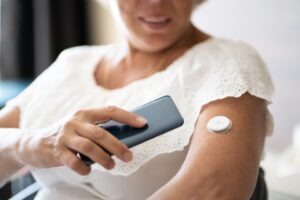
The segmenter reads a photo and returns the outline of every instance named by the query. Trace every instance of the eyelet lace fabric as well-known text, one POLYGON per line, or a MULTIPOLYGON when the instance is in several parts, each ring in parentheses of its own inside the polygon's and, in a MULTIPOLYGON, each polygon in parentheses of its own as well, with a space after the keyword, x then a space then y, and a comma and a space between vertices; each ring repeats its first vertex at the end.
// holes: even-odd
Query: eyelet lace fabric
MULTIPOLYGON (((183 150, 190 143, 196 122, 202 107, 210 102, 230 97, 237 98, 247 92, 270 103, 274 88, 266 66, 255 50, 247 44, 223 39, 211 39, 211 40, 195 46, 164 71, 153 75, 145 80, 137 81, 124 88, 110 92, 91 85, 93 77, 93 68, 85 67, 94 65, 99 58, 100 53, 98 47, 77 47, 63 52, 52 66, 41 75, 22 93, 7 104, 12 106, 16 105, 21 108, 21 128, 30 129, 42 128, 54 123, 76 109, 101 106, 112 104, 126 108, 133 108, 138 104, 144 103, 164 95, 170 95, 173 99, 185 121, 181 127, 171 131, 131 148, 134 156, 131 162, 125 163, 113 156, 116 163, 115 168, 109 171, 98 165, 92 165, 93 170, 100 170, 113 175, 129 176, 156 156, 183 150)), ((266 125, 269 136, 273 127, 272 115, 268 112, 266 125)))
MULTIPOLYGON (((134 159, 129 163, 124 163, 118 159, 114 158, 116 165, 114 169, 106 172, 115 175, 119 175, 128 176, 136 171, 150 160, 159 155, 183 150, 190 142, 194 129, 195 124, 202 107, 210 102, 230 97, 238 98, 247 92, 255 96, 263 99, 270 103, 274 88, 266 66, 257 53, 252 47, 244 43, 223 40, 220 42, 208 44, 200 48, 195 48, 188 58, 182 63, 177 63, 185 66, 170 71, 165 75, 175 77, 176 83, 173 83, 174 87, 170 87, 169 95, 172 96, 178 108, 186 121, 183 126, 132 148, 134 159)), ((268 111, 266 123, 267 135, 272 134, 273 124, 272 116, 268 111)), ((153 85, 163 81, 164 76, 160 77, 158 75, 152 83, 153 85)), ((94 169, 106 170, 98 165, 94 165, 94 169)))

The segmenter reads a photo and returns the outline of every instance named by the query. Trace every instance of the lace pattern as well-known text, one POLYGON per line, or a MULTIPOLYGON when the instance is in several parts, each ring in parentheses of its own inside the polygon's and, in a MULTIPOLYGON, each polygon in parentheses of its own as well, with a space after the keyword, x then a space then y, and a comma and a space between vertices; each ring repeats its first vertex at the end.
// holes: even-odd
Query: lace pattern
MULTIPOLYGON (((247 92, 265 100, 270 103, 274 88, 266 66, 257 53, 251 46, 243 43, 220 39, 213 39, 192 48, 180 59, 164 71, 153 75, 147 79, 133 83, 123 89, 112 92, 104 91, 98 97, 99 87, 91 87, 91 76, 77 77, 87 73, 87 69, 82 66, 94 65, 100 54, 97 48, 81 47, 65 51, 48 71, 41 76, 24 92, 8 104, 17 105, 22 109, 21 128, 40 128, 49 124, 49 120, 56 121, 70 112, 69 108, 74 109, 71 105, 76 104, 75 108, 81 108, 98 105, 105 106, 105 99, 110 99, 109 103, 125 108, 134 107, 137 102, 142 103, 167 94, 171 96, 175 102, 185 121, 183 126, 132 148, 134 159, 129 163, 125 163, 113 156, 116 163, 115 169, 109 171, 98 165, 92 165, 93 170, 100 170, 115 175, 129 176, 156 156, 183 150, 189 144, 194 128, 197 119, 202 107, 210 102, 230 97, 239 97, 247 92), (56 84, 48 84, 53 82, 53 76, 57 77, 56 84), (35 116, 41 116, 46 113, 46 117, 42 117, 37 120, 35 116), (68 105, 61 107, 62 103, 68 101, 68 105), (83 92, 86 98, 84 100, 80 99, 83 92), (79 92, 78 86, 82 87, 79 92), (138 90, 139 95, 135 95, 138 90)), ((267 133, 271 134, 273 126, 272 116, 268 112, 267 121, 267 133)), ((92 66, 90 70, 92 75, 92 66)))
MULTIPOLYGON (((115 175, 119 175, 128 176, 136 171, 147 162, 160 154, 169 153, 183 150, 189 143, 191 139, 196 121, 202 107, 210 102, 230 97, 239 97, 247 92, 257 97, 264 99, 270 104, 273 91, 272 81, 265 65, 253 48, 243 43, 226 43, 221 46, 210 46, 210 49, 206 49, 209 54, 205 53, 194 60, 190 60, 190 67, 184 70, 191 70, 185 77, 182 85, 175 92, 171 94, 183 116, 185 120, 185 124, 181 127, 153 139, 142 144, 132 148, 134 159, 129 163, 124 163, 114 157, 116 164, 116 168, 107 172, 115 175), (211 58, 207 59, 208 55, 211 58)), ((272 133, 273 123, 272 117, 270 113, 267 114, 267 130, 269 136, 272 133)), ((106 170, 100 166, 94 166, 94 169, 106 170)), ((180 68, 176 71, 180 74, 180 68)), ((154 80, 158 82, 163 80, 154 80)), ((195 51, 195 54, 200 53, 195 51)))

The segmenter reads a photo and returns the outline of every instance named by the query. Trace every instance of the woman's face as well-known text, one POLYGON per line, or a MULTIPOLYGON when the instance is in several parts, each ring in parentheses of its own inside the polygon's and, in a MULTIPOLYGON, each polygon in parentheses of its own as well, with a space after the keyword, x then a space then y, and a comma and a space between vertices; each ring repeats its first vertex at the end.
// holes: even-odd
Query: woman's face
POLYGON ((122 18, 127 29, 128 40, 133 47, 148 52, 156 52, 164 49, 170 46, 179 40, 191 27, 190 17, 196 0, 118 0, 120 12, 122 18))

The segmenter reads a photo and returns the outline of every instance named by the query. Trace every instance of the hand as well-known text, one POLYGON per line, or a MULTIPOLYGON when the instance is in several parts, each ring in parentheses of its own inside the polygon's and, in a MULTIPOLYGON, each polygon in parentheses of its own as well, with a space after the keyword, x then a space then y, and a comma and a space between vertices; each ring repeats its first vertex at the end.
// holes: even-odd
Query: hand
POLYGON ((90 167, 85 164, 77 155, 78 152, 90 158, 107 169, 112 169, 115 164, 113 160, 105 150, 116 156, 120 159, 126 162, 130 161, 132 158, 132 154, 125 144, 120 141, 104 129, 103 129, 95 124, 103 123, 112 119, 119 122, 124 123, 137 128, 143 127, 146 123, 145 119, 137 115, 113 106, 110 106, 105 108, 81 110, 77 112, 70 118, 64 122, 54 126, 32 132, 24 135, 19 141, 17 149, 17 154, 18 160, 24 164, 39 168, 47 168, 65 165, 81 175, 87 175, 90 171, 90 167))

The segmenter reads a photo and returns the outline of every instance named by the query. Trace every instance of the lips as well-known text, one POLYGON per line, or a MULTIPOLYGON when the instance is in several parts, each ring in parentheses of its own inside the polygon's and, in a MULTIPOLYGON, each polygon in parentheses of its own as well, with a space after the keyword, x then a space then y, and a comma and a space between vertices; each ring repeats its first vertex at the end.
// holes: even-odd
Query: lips
POLYGON ((143 22, 148 23, 161 24, 166 23, 171 20, 170 18, 162 16, 155 17, 153 16, 149 16, 147 17, 140 17, 140 20, 145 21, 143 22))
POLYGON ((148 16, 139 17, 139 19, 146 28, 153 30, 161 30, 165 28, 171 23, 172 19, 170 17, 162 15, 152 15, 148 16))

